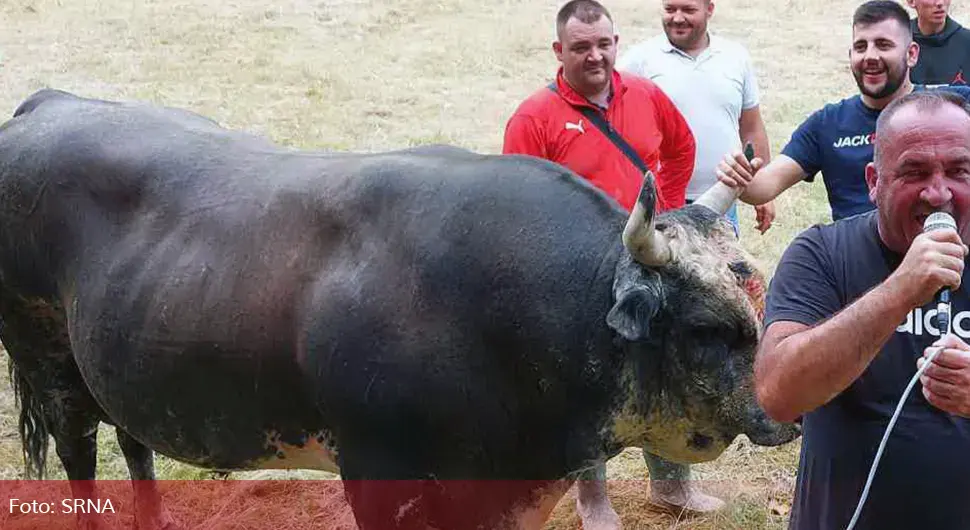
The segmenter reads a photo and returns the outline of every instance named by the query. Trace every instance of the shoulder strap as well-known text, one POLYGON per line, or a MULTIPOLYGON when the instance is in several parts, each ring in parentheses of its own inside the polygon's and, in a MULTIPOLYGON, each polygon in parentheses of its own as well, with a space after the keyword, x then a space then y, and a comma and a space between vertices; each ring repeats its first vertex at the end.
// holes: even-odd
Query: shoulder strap
MULTIPOLYGON (((587 106, 572 105, 576 110, 584 116, 600 130, 643 174, 650 170, 649 168, 640 157, 635 150, 612 126, 605 118, 603 114, 592 108, 587 106)), ((554 93, 560 94, 554 81, 546 87, 554 93)))

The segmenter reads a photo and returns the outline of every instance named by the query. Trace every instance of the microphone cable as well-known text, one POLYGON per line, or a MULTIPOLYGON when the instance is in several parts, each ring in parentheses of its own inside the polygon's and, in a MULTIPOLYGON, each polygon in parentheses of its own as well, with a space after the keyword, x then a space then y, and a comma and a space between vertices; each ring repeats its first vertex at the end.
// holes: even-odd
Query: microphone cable
MULTIPOLYGON (((853 530, 858 521, 865 503, 869 494, 870 488, 890 434, 896 423, 906 400, 915 384, 930 365, 944 348, 942 346, 935 349, 923 365, 912 378, 904 391, 888 424, 878 448, 859 502, 846 530, 853 530)), ((938 305, 938 313, 937 318, 941 335, 941 339, 952 332, 952 322, 950 316, 949 289, 944 289, 941 293, 938 305)))

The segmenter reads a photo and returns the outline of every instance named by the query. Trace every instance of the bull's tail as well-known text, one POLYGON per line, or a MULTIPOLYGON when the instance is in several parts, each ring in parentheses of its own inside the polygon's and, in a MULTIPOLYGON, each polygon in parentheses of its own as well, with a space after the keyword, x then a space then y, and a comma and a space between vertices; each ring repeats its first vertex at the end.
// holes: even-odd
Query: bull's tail
POLYGON ((35 393, 22 373, 18 370, 15 361, 8 356, 10 381, 20 409, 19 426, 25 469, 26 478, 44 478, 45 473, 49 439, 49 431, 45 419, 43 403, 39 396, 35 393))

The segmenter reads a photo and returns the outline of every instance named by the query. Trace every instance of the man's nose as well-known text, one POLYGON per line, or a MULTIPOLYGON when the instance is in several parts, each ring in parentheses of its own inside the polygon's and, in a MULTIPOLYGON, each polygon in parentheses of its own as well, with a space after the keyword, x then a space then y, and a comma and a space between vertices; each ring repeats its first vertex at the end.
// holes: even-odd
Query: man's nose
POLYGON ((935 208, 945 205, 951 201, 953 194, 946 180, 945 175, 938 174, 933 176, 927 184, 922 190, 919 197, 928 204, 935 208))
POLYGON ((593 47, 590 53, 586 58, 591 62, 595 62, 597 63, 601 61, 603 57, 603 55, 600 49, 596 47, 593 47))

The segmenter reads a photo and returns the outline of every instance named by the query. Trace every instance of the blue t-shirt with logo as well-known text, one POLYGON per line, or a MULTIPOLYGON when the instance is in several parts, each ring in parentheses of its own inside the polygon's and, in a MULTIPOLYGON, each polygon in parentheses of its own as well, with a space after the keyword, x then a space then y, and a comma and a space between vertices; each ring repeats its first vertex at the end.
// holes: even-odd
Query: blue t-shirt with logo
MULTIPOLYGON (((817 173, 821 172, 826 189, 833 219, 837 220, 874 209, 875 205, 869 200, 868 189, 865 179, 865 167, 873 158, 873 141, 879 110, 868 108, 859 94, 836 103, 827 105, 814 113, 796 129, 782 153, 796 161, 807 175, 805 180, 812 182, 817 173)), ((970 101, 970 87, 947 86, 935 89, 953 91, 970 101)), ((924 86, 916 85, 913 90, 925 90, 924 86)))
MULTIPOLYGON (((935 301, 911 311, 858 379, 831 401, 804 415, 800 462, 789 530, 844 530, 858 503, 882 435, 907 384, 917 369, 916 360, 938 337, 935 301)), ((890 436, 858 524, 857 530, 926 528, 936 530, 964 530, 970 528, 970 420, 948 414, 927 403, 918 384, 913 389, 890 436)), ((793 321, 812 327, 835 315, 889 276, 902 259, 886 247, 879 237, 875 210, 823 226, 815 226, 798 235, 783 255, 768 289, 765 326, 780 321, 793 321)), ((966 266, 961 287, 951 294, 953 332, 970 342, 970 266, 966 266)))

